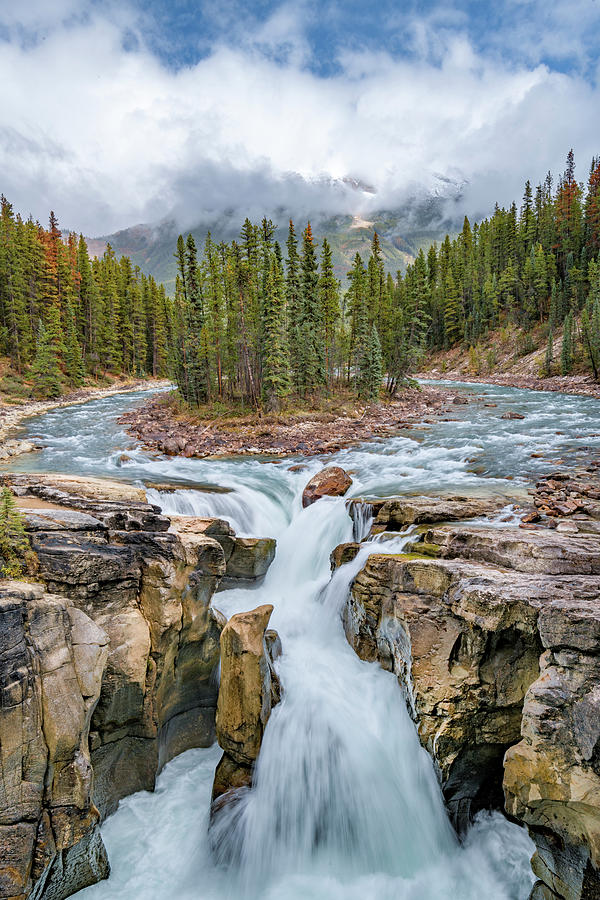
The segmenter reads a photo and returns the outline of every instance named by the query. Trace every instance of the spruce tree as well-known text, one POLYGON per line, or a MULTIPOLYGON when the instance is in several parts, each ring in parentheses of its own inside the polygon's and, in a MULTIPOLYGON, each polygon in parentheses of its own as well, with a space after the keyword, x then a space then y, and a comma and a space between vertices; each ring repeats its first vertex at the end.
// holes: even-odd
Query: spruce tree
POLYGON ((23 557, 29 549, 29 543, 26 532, 23 519, 18 510, 12 493, 8 486, 4 486, 0 493, 0 556, 2 561, 1 574, 7 578, 17 578, 21 576, 23 571, 23 557))
POLYGON ((334 273, 331 249, 328 241, 324 238, 322 248, 319 282, 319 292, 323 329, 322 339, 324 348, 326 377, 328 385, 332 385, 335 362, 335 346, 336 328, 340 315, 340 287, 339 282, 334 273))
POLYGON ((382 355, 380 342, 376 326, 372 324, 367 347, 367 362, 364 380, 365 394, 365 399, 376 401, 379 396, 383 375, 382 355))
POLYGON ((565 318, 563 325, 563 334, 561 352, 561 371, 563 375, 568 375, 572 371, 574 359, 573 332, 573 315, 570 311, 565 318))
POLYGON ((281 400, 289 393, 290 387, 289 357, 285 317, 285 288, 283 272, 279 260, 275 257, 272 262, 267 280, 264 310, 264 356, 262 386, 263 398, 269 411, 278 409, 281 400))
POLYGON ((33 390, 34 396, 44 399, 55 399, 62 394, 62 384, 60 366, 50 334, 40 321, 36 353, 32 368, 32 375, 34 383, 33 390))
POLYGON ((322 330, 322 317, 319 299, 319 280, 317 259, 310 222, 303 234, 303 248, 301 260, 301 281, 300 310, 298 319, 297 342, 294 351, 297 358, 296 374, 298 390, 303 397, 325 383, 324 358, 324 348, 321 340, 322 330))

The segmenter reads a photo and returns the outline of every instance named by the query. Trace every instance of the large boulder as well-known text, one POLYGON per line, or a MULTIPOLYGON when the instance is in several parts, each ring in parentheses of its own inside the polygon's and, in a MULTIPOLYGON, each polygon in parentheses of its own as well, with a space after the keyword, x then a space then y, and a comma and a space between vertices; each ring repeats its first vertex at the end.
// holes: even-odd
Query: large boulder
POLYGON ((302 499, 302 505, 304 509, 324 496, 343 496, 352 484, 352 480, 343 468, 336 466, 329 466, 322 470, 310 479, 303 492, 302 499))
POLYGON ((221 676, 216 721, 217 739, 224 752, 216 771, 213 789, 213 812, 221 808, 224 803, 234 798, 238 789, 251 785, 253 768, 260 751, 264 731, 273 706, 280 698, 280 685, 272 663, 281 650, 277 633, 266 630, 273 610, 272 605, 263 605, 251 611, 233 615, 223 629, 221 636, 221 676))
POLYGON ((236 537, 231 555, 227 561, 225 576, 222 584, 228 587, 236 583, 251 583, 259 581, 264 577, 275 556, 276 548, 276 540, 269 538, 248 538, 236 537))
POLYGON ((226 566, 225 573, 220 585, 221 589, 227 589, 233 586, 256 583, 264 577, 275 556, 276 542, 273 538, 260 538, 238 537, 225 519, 176 515, 171 517, 171 529, 181 534, 188 534, 204 535, 217 541, 223 549, 226 566))

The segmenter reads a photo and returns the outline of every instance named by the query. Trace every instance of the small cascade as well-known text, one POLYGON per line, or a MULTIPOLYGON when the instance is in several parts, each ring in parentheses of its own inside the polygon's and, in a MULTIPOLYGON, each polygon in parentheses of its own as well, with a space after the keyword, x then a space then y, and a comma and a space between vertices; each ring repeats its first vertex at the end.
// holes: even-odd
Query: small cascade
POLYGON ((361 542, 369 535, 373 522, 373 507, 368 501, 360 500, 352 500, 348 505, 349 513, 352 519, 353 525, 353 540, 357 542, 361 542))

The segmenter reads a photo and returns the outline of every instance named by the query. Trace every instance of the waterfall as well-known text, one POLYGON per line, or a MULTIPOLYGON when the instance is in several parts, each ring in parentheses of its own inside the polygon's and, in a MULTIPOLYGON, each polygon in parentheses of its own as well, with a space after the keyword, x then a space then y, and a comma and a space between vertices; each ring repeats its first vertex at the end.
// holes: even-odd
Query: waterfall
MULTIPOLYGON (((170 841, 181 867, 175 883, 156 876, 154 859, 140 859, 133 881, 128 866, 115 862, 111 834, 131 842, 119 825, 142 801, 130 797, 105 828, 105 837, 117 877, 88 889, 89 897, 129 900, 170 897, 175 900, 240 898, 305 900, 309 898, 416 900, 477 900, 484 895, 492 900, 526 900, 532 882, 528 862, 531 846, 525 833, 498 815, 483 817, 461 847, 448 820, 432 762, 420 744, 395 676, 357 657, 345 639, 340 614, 352 581, 371 553, 398 553, 411 535, 407 533, 389 541, 364 543, 355 559, 330 575, 329 554, 338 543, 350 540, 355 527, 342 498, 326 498, 302 510, 298 489, 278 518, 278 553, 261 587, 226 591, 217 595, 213 603, 227 615, 268 602, 275 606, 270 625, 280 632, 284 651, 277 664, 284 693, 266 728, 252 788, 220 815, 208 835, 207 818, 212 767, 217 758, 213 751, 190 751, 190 766, 203 770, 204 806, 189 808, 189 827, 197 840, 192 854, 188 834, 181 849, 170 841), (507 871, 506 856, 515 864, 507 871)), ((232 522, 241 520, 255 486, 245 494, 209 495, 189 492, 194 514, 207 514, 207 497, 213 515, 226 498, 232 522)), ((179 829, 183 787, 171 778, 170 796, 165 795, 156 813, 167 818, 166 831, 179 829)), ((261 498, 263 513, 272 499, 261 498)))

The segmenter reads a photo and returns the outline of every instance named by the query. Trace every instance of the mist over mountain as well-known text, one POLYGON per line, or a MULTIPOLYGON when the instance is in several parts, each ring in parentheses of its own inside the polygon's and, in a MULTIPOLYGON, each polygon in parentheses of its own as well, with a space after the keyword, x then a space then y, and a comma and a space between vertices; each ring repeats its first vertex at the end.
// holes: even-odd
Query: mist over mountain
POLYGON ((356 253, 367 259, 375 230, 380 239, 386 272, 395 274, 413 260, 421 247, 427 248, 431 243, 460 228, 465 214, 463 198, 467 181, 439 176, 432 178, 431 186, 415 185, 397 194, 396 205, 382 207, 383 200, 372 186, 360 179, 347 176, 342 179, 324 178, 310 181, 291 175, 285 186, 285 204, 271 205, 272 190, 265 194, 265 206, 256 201, 256 184, 249 193, 242 192, 239 204, 220 210, 217 195, 198 197, 195 221, 188 195, 185 209, 176 209, 160 222, 139 224, 103 236, 87 239, 91 255, 101 255, 109 242, 117 255, 128 255, 146 273, 163 282, 169 291, 173 290, 176 276, 175 247, 178 234, 191 232, 201 249, 209 231, 216 242, 235 240, 246 217, 258 223, 265 216, 277 224, 276 238, 282 245, 285 241, 289 219, 293 219, 299 232, 310 220, 316 241, 320 244, 325 237, 331 244, 335 273, 345 287, 346 277, 356 253))

